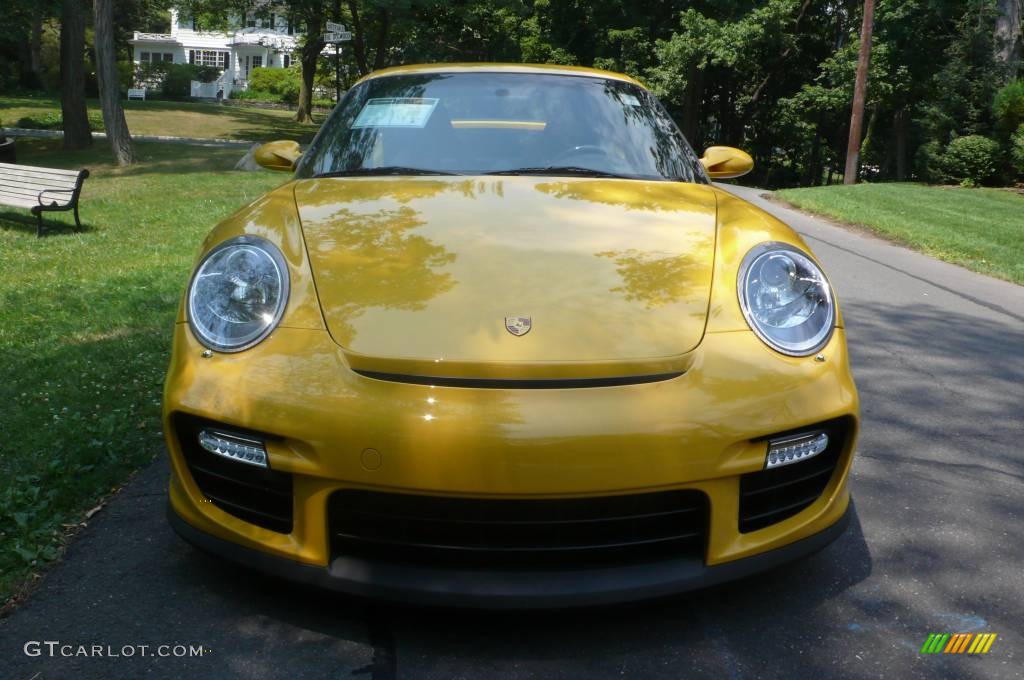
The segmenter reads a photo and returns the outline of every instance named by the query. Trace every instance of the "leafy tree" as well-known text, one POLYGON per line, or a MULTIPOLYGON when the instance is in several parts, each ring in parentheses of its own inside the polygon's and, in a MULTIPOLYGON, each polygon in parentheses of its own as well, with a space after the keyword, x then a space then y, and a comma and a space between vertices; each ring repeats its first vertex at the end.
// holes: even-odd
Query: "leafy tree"
POLYGON ((957 135, 985 134, 991 129, 991 103, 1000 81, 999 70, 994 55, 994 39, 995 11, 992 0, 968 0, 945 52, 942 66, 934 77, 931 100, 923 109, 920 121, 928 138, 946 141, 957 135))
POLYGON ((1011 151, 1010 151, 1012 167, 1018 179, 1024 179, 1024 124, 1022 124, 1011 138, 1011 151))
POLYGON ((993 112, 995 117, 997 130, 1005 135, 1017 130, 1020 125, 1024 123, 1024 80, 1017 80, 1003 87, 997 93, 993 105, 993 112))

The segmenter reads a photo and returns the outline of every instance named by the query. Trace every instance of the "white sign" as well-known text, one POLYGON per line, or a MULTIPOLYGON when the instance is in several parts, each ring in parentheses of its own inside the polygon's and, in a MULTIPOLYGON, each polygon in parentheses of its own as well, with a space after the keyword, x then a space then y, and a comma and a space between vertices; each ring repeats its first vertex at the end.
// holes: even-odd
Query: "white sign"
POLYGON ((368 100, 352 125, 352 128, 379 127, 393 127, 424 128, 439 100, 435 98, 376 98, 368 100))
POLYGON ((342 24, 329 21, 325 23, 325 32, 330 33, 341 33, 346 31, 345 26, 342 24))
POLYGON ((351 32, 340 32, 338 33, 323 33, 322 38, 325 43, 335 43, 349 41, 351 40, 352 36, 351 32))

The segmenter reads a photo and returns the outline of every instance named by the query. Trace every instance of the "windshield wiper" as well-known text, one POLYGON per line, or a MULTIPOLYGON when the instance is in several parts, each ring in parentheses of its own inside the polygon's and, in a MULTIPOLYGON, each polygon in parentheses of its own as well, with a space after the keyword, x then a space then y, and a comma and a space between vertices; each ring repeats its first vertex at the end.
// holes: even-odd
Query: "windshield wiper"
POLYGON ((383 176, 406 175, 439 175, 452 176, 460 174, 458 173, 431 169, 400 166, 380 166, 382 167, 361 168, 328 172, 314 175, 313 178, 347 177, 358 176, 383 176))
POLYGON ((487 175, 541 175, 564 176, 573 176, 607 178, 635 179, 625 175, 576 166, 536 166, 496 171, 483 173, 487 175))

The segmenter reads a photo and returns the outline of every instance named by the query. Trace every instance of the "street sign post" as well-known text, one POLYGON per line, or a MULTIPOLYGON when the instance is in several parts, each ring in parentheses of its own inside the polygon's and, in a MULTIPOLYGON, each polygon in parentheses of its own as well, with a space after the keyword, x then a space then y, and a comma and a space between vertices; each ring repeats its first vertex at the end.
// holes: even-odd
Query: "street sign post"
POLYGON ((341 43, 352 40, 352 33, 345 30, 345 25, 335 22, 325 22, 325 33, 322 34, 322 39, 325 44, 334 44, 335 48, 336 102, 340 102, 340 74, 341 52, 341 43))

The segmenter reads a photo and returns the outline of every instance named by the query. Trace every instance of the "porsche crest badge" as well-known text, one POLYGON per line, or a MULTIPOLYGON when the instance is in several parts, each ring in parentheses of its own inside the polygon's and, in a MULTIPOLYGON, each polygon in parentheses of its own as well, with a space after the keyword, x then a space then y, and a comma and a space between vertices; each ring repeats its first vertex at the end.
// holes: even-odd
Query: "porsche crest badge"
POLYGON ((522 336, 528 333, 532 327, 532 322, 530 317, 505 317, 505 327, 510 333, 516 336, 522 336))

